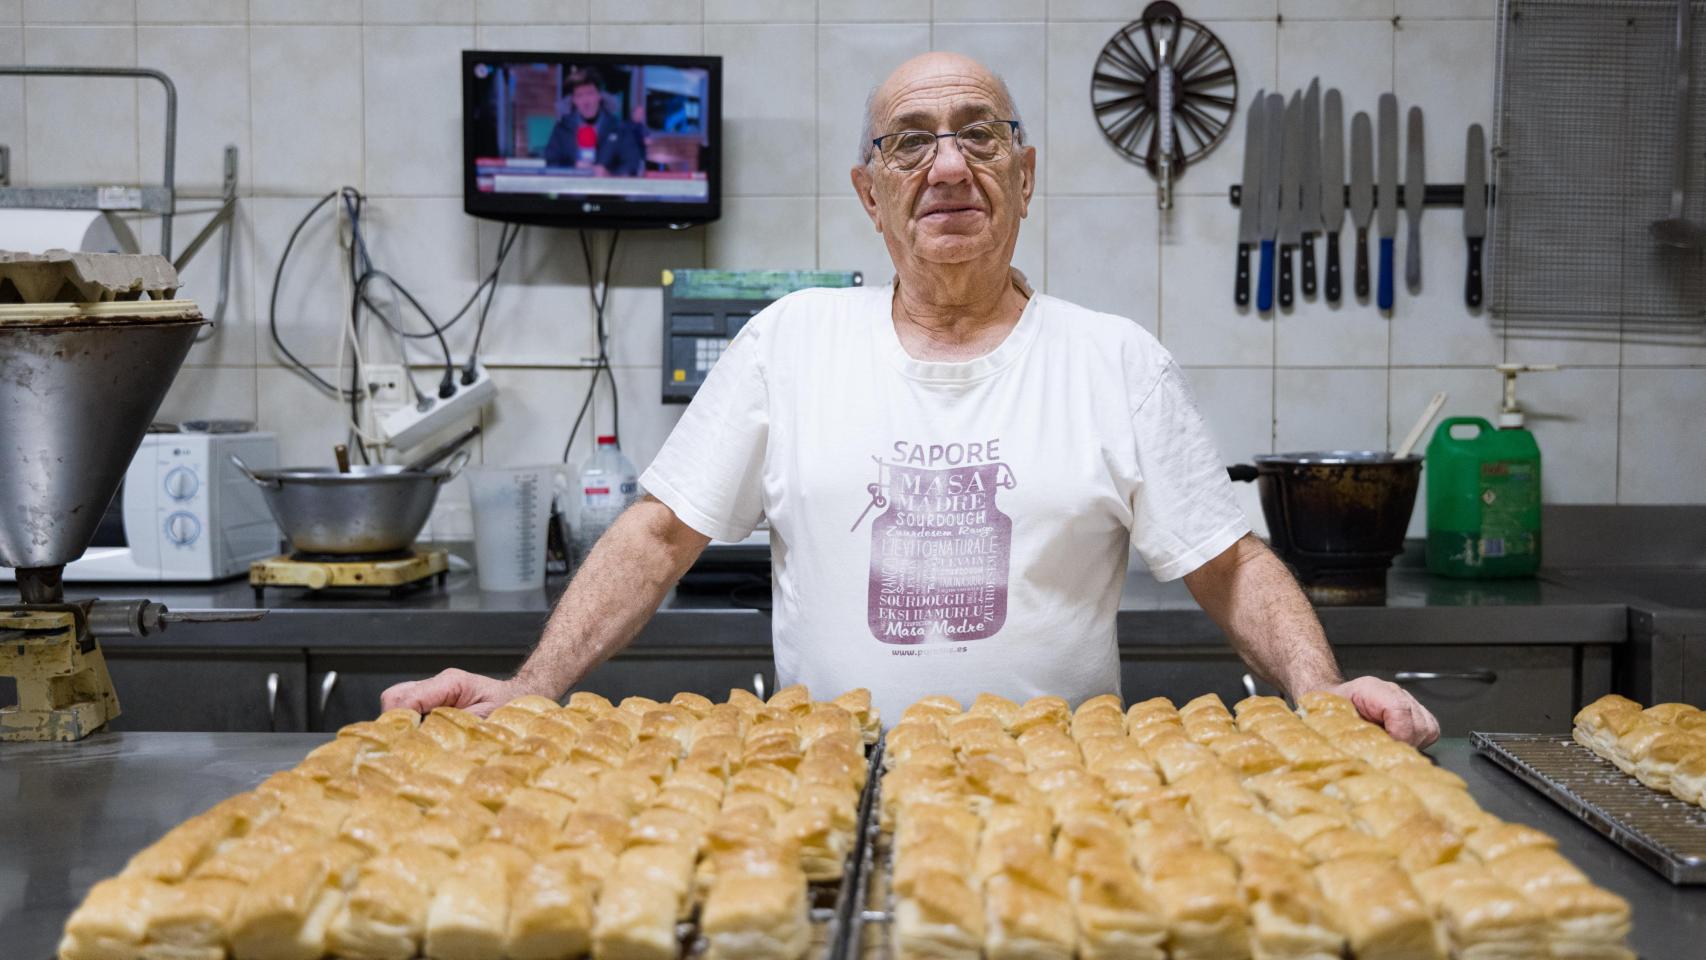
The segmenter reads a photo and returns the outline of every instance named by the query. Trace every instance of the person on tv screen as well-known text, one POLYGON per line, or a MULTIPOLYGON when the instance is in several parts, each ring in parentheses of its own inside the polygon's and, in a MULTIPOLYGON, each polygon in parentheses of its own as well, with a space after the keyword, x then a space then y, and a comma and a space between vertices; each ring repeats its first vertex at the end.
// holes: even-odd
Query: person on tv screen
POLYGON ((570 109, 558 120, 545 146, 545 161, 550 166, 589 170, 598 175, 637 176, 642 172, 645 155, 644 131, 606 108, 603 86, 598 75, 588 69, 571 72, 564 84, 570 109))

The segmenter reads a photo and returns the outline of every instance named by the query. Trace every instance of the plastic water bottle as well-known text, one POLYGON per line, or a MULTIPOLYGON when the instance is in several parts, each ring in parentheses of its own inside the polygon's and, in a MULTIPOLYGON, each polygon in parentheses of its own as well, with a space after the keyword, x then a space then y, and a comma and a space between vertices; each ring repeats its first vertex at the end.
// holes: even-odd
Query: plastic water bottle
POLYGON ((585 561, 594 544, 615 521, 622 511, 638 498, 638 476, 635 466, 619 449, 616 435, 602 435, 597 437, 596 451, 584 462, 580 475, 581 498, 573 537, 577 564, 585 561))

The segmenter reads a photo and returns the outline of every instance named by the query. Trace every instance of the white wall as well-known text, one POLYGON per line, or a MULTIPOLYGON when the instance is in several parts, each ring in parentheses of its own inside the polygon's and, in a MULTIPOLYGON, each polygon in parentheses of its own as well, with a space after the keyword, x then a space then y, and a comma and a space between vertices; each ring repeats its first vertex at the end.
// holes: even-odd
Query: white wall
MULTIPOLYGON (((1225 198, 1242 155, 1242 108, 1258 88, 1292 90, 1315 76, 1344 91, 1347 117, 1390 89, 1428 112, 1428 179, 1461 180, 1463 131, 1471 121, 1491 126, 1495 0, 1187 0, 1183 7, 1226 40, 1239 71, 1240 118, 1224 144, 1181 180, 1175 210, 1158 215, 1151 179, 1113 153, 1090 119, 1088 71, 1103 43, 1144 4, 1125 0, 235 0, 0 0, 0 62, 149 65, 169 72, 180 86, 179 182, 204 195, 218 187, 221 144, 241 146, 243 187, 235 297, 225 329, 193 353, 161 415, 251 416, 283 435, 286 460, 322 461, 342 431, 339 408, 278 363, 263 326, 271 277, 288 231, 314 197, 346 182, 369 194, 376 256, 441 312, 464 299, 489 263, 498 230, 461 214, 458 52, 462 47, 712 53, 726 57, 726 215, 717 225, 680 234, 625 234, 610 300, 625 446, 640 464, 651 458, 680 412, 657 403, 661 267, 855 267, 880 284, 890 273, 885 253, 846 184, 863 98, 870 85, 906 56, 935 47, 975 54, 1006 75, 1041 154, 1040 195, 1020 241, 1018 263, 1045 292, 1130 316, 1156 333, 1188 369, 1227 461, 1278 448, 1393 445, 1434 390, 1452 391, 1448 412, 1493 414, 1499 384, 1489 365, 1505 360, 1562 361, 1570 370, 1525 379, 1525 397, 1547 458, 1546 493, 1555 502, 1706 502, 1706 419, 1676 413, 1702 409, 1706 396, 1706 338, 1666 343, 1505 338, 1461 305, 1463 248, 1455 213, 1435 208, 1423 217, 1425 291, 1384 319, 1370 307, 1305 302, 1275 321, 1235 310, 1230 300, 1236 213, 1225 198)), ((554 459, 587 382, 579 366, 593 348, 584 272, 573 234, 528 229, 508 267, 484 350, 502 389, 480 452, 489 463, 554 459)), ((0 139, 13 147, 14 182, 135 181, 156 176, 162 99, 150 85, 93 88, 89 82, 0 80, 0 139)), ((301 239, 279 298, 284 337, 302 357, 330 373, 345 304, 329 222, 324 216, 301 239)), ((188 293, 211 305, 213 256, 207 252, 188 270, 188 293)), ((465 531, 461 490, 451 491, 435 531, 465 531)), ((180 244, 200 221, 187 213, 179 227, 180 244)))

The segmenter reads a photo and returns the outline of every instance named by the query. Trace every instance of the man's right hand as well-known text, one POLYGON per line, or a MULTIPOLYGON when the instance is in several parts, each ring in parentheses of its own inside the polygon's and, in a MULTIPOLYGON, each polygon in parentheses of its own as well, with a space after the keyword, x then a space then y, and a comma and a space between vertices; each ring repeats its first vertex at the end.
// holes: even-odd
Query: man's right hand
POLYGON ((381 695, 381 707, 385 710, 404 708, 425 714, 440 706, 457 707, 483 717, 502 705, 528 692, 511 680, 500 680, 452 668, 424 680, 403 682, 387 688, 381 695))

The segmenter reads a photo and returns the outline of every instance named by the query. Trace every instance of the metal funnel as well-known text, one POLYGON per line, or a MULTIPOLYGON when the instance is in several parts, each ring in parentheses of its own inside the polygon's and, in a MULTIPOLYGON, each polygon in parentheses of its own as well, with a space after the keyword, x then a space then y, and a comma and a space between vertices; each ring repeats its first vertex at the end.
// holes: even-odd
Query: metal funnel
POLYGON ((57 587, 58 570, 43 570, 27 578, 25 568, 57 568, 82 554, 203 322, 190 301, 124 301, 95 304, 0 304, 0 565, 20 567, 20 586, 36 578, 57 587))

